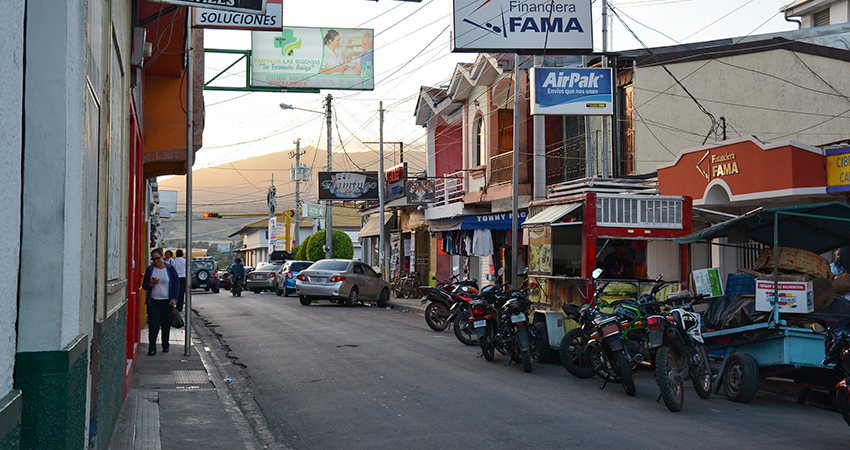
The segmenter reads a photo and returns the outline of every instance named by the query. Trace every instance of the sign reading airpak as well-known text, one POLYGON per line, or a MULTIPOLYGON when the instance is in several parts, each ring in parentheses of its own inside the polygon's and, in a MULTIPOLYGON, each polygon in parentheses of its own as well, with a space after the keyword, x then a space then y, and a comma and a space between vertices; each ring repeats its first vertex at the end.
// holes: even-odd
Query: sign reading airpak
POLYGON ((516 51, 524 53, 551 53, 555 51, 589 52, 593 50, 592 33, 591 0, 453 0, 452 45, 452 52, 516 51))
POLYGON ((613 114, 613 94, 612 69, 566 68, 532 68, 530 72, 532 105, 531 114, 536 115, 607 115, 613 114))

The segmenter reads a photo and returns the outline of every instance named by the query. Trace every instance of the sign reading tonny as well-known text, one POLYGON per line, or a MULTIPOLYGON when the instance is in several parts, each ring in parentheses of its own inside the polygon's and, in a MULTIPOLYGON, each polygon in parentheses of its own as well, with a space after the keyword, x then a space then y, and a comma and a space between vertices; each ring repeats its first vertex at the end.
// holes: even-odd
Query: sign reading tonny
POLYGON ((531 87, 531 115, 613 115, 613 82, 612 69, 565 68, 532 68, 530 74, 532 82, 531 87))
POLYGON ((453 0, 452 40, 452 52, 480 52, 497 51, 531 53, 550 53, 562 51, 589 52, 593 51, 592 34, 591 0, 453 0))
POLYGON ((156 2, 165 3, 176 5, 218 9, 236 12, 242 12, 260 14, 265 13, 266 9, 266 0, 152 0, 156 2))
POLYGON ((224 11, 206 8, 194 8, 194 27, 199 28, 228 29, 234 29, 268 31, 280 31, 282 28, 282 0, 268 0, 266 7, 265 14, 246 13, 240 12, 224 11))

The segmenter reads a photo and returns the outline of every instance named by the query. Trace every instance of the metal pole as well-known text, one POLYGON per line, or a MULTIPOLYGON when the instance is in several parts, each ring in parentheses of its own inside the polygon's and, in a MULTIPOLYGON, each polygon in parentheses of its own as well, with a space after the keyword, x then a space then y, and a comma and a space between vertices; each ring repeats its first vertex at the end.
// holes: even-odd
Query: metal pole
POLYGON ((187 116, 187 142, 186 165, 186 255, 188 262, 186 270, 189 279, 186 284, 184 312, 185 316, 185 329, 184 356, 189 356, 191 351, 191 295, 192 247, 192 188, 193 184, 192 173, 194 151, 193 138, 194 131, 193 122, 194 107, 193 102, 194 64, 193 58, 194 54, 193 46, 194 46, 192 21, 193 7, 185 7, 188 34, 186 39, 187 59, 187 90, 186 94, 187 116))
MULTIPOLYGON (((541 115, 537 115, 533 117, 533 133, 534 137, 533 148, 533 200, 546 200, 546 157, 545 116, 541 115)), ((543 56, 534 56, 534 67, 541 67, 545 64, 543 56)))
POLYGON ((296 145, 296 173, 295 171, 296 178, 295 195, 296 199, 295 212, 295 242, 296 246, 301 244, 300 237, 301 207, 300 190, 301 175, 300 158, 301 153, 300 150, 300 138, 294 142, 296 145))
POLYGON ((512 240, 511 249, 512 253, 511 258, 511 289, 518 289, 517 278, 518 244, 518 228, 519 164, 520 139, 519 137, 520 113, 519 109, 520 105, 519 72, 519 55, 515 53, 514 64, 514 82, 515 86, 514 93, 513 143, 513 159, 512 182, 513 191, 512 206, 512 240))
MULTIPOLYGON (((602 116, 602 177, 607 179, 610 175, 609 168, 609 116, 602 116)), ((602 18, 603 22, 602 27, 602 43, 603 59, 602 57, 603 68, 608 68, 608 59, 607 55, 608 49, 608 0, 602 0, 602 18)))
MULTIPOLYGON (((332 172, 332 112, 331 108, 332 104, 332 97, 329 93, 326 98, 327 137, 327 155, 328 161, 327 168, 328 172, 332 172)), ((326 203, 326 259, 333 259, 332 226, 332 203, 329 199, 326 203)))
POLYGON ((384 111, 382 105, 382 100, 379 103, 379 222, 379 253, 381 273, 384 279, 389 283, 389 275, 386 269, 387 265, 385 260, 386 256, 385 251, 385 233, 384 220, 385 208, 384 210, 385 186, 384 157, 383 136, 384 111))
MULTIPOLYGON (((585 114, 584 119, 585 142, 586 148, 586 178, 592 178, 595 174, 594 162, 595 156, 593 151, 590 124, 590 117, 585 114)), ((582 55, 582 66, 586 68, 587 64, 586 56, 582 55)))

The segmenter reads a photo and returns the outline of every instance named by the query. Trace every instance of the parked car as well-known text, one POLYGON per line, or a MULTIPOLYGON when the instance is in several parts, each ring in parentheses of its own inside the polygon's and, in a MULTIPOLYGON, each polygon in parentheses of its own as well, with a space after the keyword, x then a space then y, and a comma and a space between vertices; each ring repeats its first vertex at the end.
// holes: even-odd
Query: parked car
POLYGON ((227 290, 231 290, 231 280, 232 274, 228 269, 220 274, 219 281, 221 289, 227 290))
POLYGON ((296 291, 296 278, 300 272, 310 267, 314 263, 310 261, 306 261, 290 260, 291 261, 286 261, 280 271, 281 275, 276 278, 276 287, 275 291, 278 296, 283 295, 288 296, 296 291))
POLYGON ((246 278, 246 289, 256 293, 260 293, 263 291, 273 291, 277 289, 276 280, 283 265, 282 263, 267 263, 254 269, 246 278))
POLYGON ((192 259, 192 268, 191 289, 199 289, 203 288, 206 292, 211 290, 215 293, 219 293, 220 287, 219 276, 216 263, 213 257, 197 257, 192 259))
POLYGON ((385 307, 389 299, 389 286, 382 276, 369 266, 360 261, 341 259, 328 259, 318 261, 308 268, 300 272, 296 278, 296 292, 300 299, 300 303, 305 306, 310 305, 313 300, 321 299, 353 306, 364 301, 376 301, 379 307, 385 307))

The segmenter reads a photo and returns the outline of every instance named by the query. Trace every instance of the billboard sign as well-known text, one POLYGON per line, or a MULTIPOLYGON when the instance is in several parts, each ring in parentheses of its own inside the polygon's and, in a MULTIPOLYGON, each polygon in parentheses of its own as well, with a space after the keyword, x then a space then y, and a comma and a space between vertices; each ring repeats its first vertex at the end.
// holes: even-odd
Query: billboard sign
POLYGON ((568 68, 532 68, 530 72, 531 83, 531 115, 613 115, 613 82, 612 69, 568 68))
POLYGON ((558 0, 541 2, 540 0, 453 0, 452 39, 451 37, 452 52, 510 52, 529 53, 588 52, 593 51, 591 4, 591 0, 558 0))
POLYGON ((845 148, 829 149, 825 150, 827 193, 843 193, 850 192, 850 147, 843 147, 845 148))
POLYGON ((374 31, 370 29, 284 27, 281 32, 252 31, 251 86, 256 87, 355 90, 374 90, 374 62, 373 53, 374 31))
POLYGON ((266 12, 266 0, 151 0, 156 2, 182 6, 209 8, 237 12, 242 12, 260 14, 266 12))
POLYGON ((346 201, 379 200, 378 183, 378 173, 374 171, 368 172, 318 172, 319 190, 318 200, 342 200, 346 201))
POLYGON ((424 204, 437 202, 436 201, 435 181, 432 179, 409 179, 407 182, 407 201, 411 204, 424 204))
POLYGON ((406 193, 405 185, 407 176, 407 163, 402 163, 391 168, 385 171, 385 201, 393 200, 399 198, 404 197, 406 193))
POLYGON ((195 8, 193 25, 196 28, 230 29, 273 31, 278 31, 282 29, 282 0, 268 0, 266 7, 265 13, 250 13, 230 11, 224 11, 207 8, 195 8))

